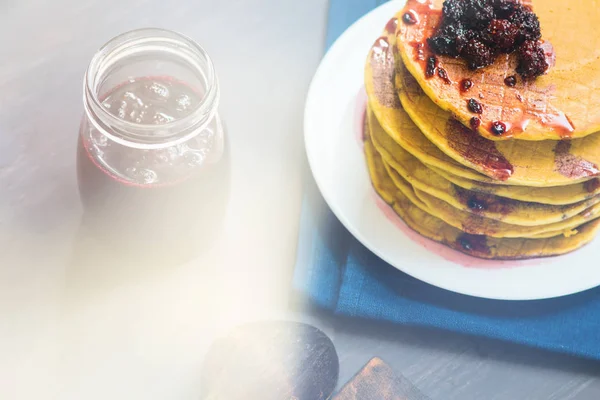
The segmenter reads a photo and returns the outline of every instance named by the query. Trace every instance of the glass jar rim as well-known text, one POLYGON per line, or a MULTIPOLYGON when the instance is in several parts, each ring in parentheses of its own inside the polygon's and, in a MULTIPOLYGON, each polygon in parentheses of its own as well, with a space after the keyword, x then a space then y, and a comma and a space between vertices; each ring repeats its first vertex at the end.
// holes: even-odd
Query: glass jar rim
POLYGON ((110 139, 120 144, 130 147, 146 149, 154 149, 163 148, 185 142, 197 135, 215 116, 219 100, 219 92, 218 81, 211 58, 205 50, 194 40, 184 35, 174 31, 157 28, 142 28, 122 33, 105 43, 94 55, 84 76, 84 89, 83 98, 85 110, 93 126, 110 139), (195 64, 191 58, 195 57, 204 63, 203 67, 198 66, 204 73, 206 77, 206 91, 197 107, 188 115, 182 118, 159 125, 141 124, 124 120, 109 112, 102 104, 98 91, 99 85, 98 79, 107 68, 104 63, 110 64, 110 55, 118 54, 137 44, 145 44, 150 46, 153 42, 155 50, 160 45, 164 46, 161 50, 174 54, 179 51, 178 56, 186 58, 190 63, 195 64), (183 135, 177 133, 163 136, 151 135, 144 135, 144 133, 156 132, 156 129, 187 133, 183 135), (120 134, 116 134, 97 122, 94 115, 111 127, 121 127, 120 134), (154 139, 150 144, 147 139, 154 139), (171 51, 168 46, 174 46, 171 51), (183 50, 189 51, 187 55, 183 50))

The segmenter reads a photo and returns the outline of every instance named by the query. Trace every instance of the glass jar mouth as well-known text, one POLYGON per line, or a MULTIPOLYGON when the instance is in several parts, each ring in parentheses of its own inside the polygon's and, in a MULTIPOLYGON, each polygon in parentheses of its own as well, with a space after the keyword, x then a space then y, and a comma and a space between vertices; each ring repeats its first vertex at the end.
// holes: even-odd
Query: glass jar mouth
POLYGON ((218 81, 211 58, 205 50, 193 40, 176 32, 155 28, 143 28, 124 33, 112 39, 101 47, 94 56, 84 76, 84 92, 83 99, 85 111, 94 127, 115 142, 126 146, 144 149, 159 149, 185 142, 196 135, 215 117, 219 100, 219 92, 218 81), (100 87, 105 77, 118 60, 152 51, 159 52, 181 60, 203 77, 205 90, 199 103, 189 114, 176 120, 157 125, 135 123, 118 117, 110 112, 103 106, 100 94, 100 87))

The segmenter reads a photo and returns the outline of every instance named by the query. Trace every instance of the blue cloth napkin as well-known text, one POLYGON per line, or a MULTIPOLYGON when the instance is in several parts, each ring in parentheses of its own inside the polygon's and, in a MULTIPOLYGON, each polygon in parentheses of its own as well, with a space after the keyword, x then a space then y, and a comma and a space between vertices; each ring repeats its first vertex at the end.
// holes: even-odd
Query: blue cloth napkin
MULTIPOLYGON (((412 325, 432 327, 463 333, 484 336, 589 358, 600 359, 600 288, 561 298, 536 301, 496 301, 461 295, 431 286, 402 273, 379 259, 351 236, 327 207, 312 181, 307 186, 302 212, 297 261, 294 278, 294 289, 315 305, 340 315, 412 325)), ((380 0, 331 0, 327 41, 328 48, 344 30, 366 12, 384 2, 380 0)))

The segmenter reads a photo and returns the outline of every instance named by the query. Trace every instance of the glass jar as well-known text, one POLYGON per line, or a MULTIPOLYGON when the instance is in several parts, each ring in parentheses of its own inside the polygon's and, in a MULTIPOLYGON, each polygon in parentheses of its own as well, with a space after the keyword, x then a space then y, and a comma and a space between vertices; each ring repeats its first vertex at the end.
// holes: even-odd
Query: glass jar
POLYGON ((166 256, 177 256, 209 242, 221 224, 228 198, 229 180, 228 145, 218 112, 219 86, 211 59, 197 43, 177 33, 158 29, 142 29, 123 34, 111 40, 99 50, 93 58, 85 75, 83 100, 85 112, 80 128, 77 157, 77 167, 80 196, 84 207, 84 224, 103 239, 130 252, 166 256))

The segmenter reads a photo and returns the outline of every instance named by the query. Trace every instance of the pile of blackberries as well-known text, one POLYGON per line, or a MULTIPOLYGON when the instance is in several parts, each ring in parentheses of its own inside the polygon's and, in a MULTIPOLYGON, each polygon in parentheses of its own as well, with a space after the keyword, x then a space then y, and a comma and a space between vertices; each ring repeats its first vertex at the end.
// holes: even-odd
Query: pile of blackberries
POLYGON ((430 48, 437 54, 463 58, 467 61, 469 68, 475 70, 492 64, 499 54, 517 52, 519 61, 517 72, 524 78, 534 78, 545 73, 548 67, 544 51, 541 47, 539 41, 541 37, 540 24, 538 18, 529 7, 515 0, 445 0, 443 7, 443 19, 438 31, 428 41, 430 48))

